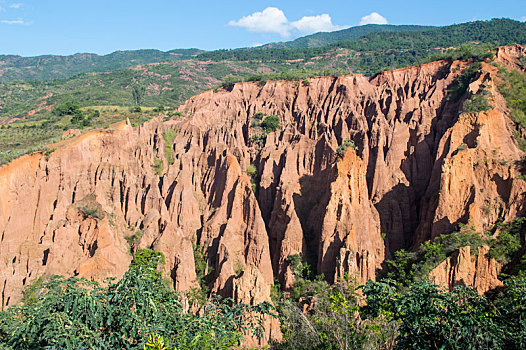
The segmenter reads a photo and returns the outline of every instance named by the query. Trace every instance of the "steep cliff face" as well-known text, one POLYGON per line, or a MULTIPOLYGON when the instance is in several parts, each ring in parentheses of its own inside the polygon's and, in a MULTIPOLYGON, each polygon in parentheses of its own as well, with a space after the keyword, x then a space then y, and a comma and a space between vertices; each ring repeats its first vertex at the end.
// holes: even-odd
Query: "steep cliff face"
MULTIPOLYGON (((180 109, 187 116, 164 123, 157 119, 136 128, 123 124, 111 132, 93 132, 61 144, 51 155, 37 154, 26 156, 0 168, 0 282, 3 308, 19 301, 23 288, 38 276, 54 274, 79 275, 99 280, 124 273, 131 259, 129 248, 152 247, 166 254, 166 273, 172 278, 175 289, 184 291, 197 286, 192 243, 205 250, 214 277, 210 288, 245 303, 268 301, 275 276, 287 287, 293 283, 287 257, 298 253, 331 281, 349 272, 362 281, 375 278, 384 260, 397 250, 414 246, 425 240, 455 229, 458 223, 470 224, 481 230, 488 228, 500 217, 507 219, 523 213, 526 183, 519 178, 518 162, 523 155, 514 142, 514 127, 493 81, 496 68, 485 64, 479 78, 469 86, 468 93, 483 88, 492 92, 492 111, 476 114, 458 114, 462 100, 449 99, 447 89, 469 63, 443 61, 382 73, 372 78, 353 76, 312 78, 308 82, 236 83, 230 91, 207 91, 188 100, 180 109), (260 129, 252 126, 254 114, 278 115, 283 129, 264 135, 260 129), (167 130, 178 130, 172 145, 165 145, 167 130), (348 139, 356 144, 338 155, 336 149, 348 139), (258 169, 252 180, 245 172, 251 163, 258 169)), ((509 65, 524 48, 501 49, 498 58, 509 65)))

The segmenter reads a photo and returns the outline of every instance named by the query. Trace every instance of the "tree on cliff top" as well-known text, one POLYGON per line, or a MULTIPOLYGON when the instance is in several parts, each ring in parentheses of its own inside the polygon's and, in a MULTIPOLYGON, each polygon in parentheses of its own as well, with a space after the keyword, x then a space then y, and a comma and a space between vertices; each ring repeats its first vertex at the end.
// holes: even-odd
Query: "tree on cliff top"
POLYGON ((136 84, 132 86, 132 98, 135 105, 138 106, 142 105, 144 96, 145 94, 145 87, 141 85, 137 84, 136 84))

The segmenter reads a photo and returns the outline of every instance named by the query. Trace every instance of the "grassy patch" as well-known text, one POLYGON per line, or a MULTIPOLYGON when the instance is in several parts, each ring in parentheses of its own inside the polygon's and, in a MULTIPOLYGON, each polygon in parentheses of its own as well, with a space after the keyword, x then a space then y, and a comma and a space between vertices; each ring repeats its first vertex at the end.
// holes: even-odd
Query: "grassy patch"
POLYGON ((154 163, 153 168, 158 176, 162 176, 163 172, 163 161, 160 159, 156 158, 154 161, 154 163))
POLYGON ((169 130, 164 130, 163 134, 164 146, 164 154, 170 166, 174 163, 173 152, 173 142, 175 138, 177 135, 177 130, 173 129, 167 129, 169 130))
POLYGON ((502 67, 499 70, 499 75, 502 80, 498 86, 498 88, 507 101, 507 105, 510 110, 512 118, 521 131, 516 134, 517 141, 522 150, 526 152, 526 142, 524 139, 524 135, 526 131, 526 74, 517 70, 509 71, 502 67))

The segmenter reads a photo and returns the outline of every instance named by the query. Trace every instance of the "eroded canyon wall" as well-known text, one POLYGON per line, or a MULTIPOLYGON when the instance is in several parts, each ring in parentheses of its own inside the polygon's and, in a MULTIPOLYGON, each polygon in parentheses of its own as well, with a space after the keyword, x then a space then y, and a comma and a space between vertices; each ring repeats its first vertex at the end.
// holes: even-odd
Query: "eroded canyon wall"
MULTIPOLYGON (((523 155, 514 141, 515 130, 504 100, 495 87, 496 68, 487 63, 459 101, 448 96, 448 88, 470 63, 441 61, 379 74, 374 77, 354 76, 311 78, 308 82, 286 81, 235 84, 230 90, 208 91, 189 99, 179 110, 186 116, 165 122, 160 117, 134 128, 124 122, 112 131, 94 131, 59 144, 53 154, 30 154, 0 168, 0 281, 3 308, 19 301, 24 287, 40 276, 55 274, 78 275, 100 280, 108 276, 120 276, 129 268, 131 235, 137 234, 132 249, 151 247, 166 254, 166 272, 179 292, 198 286, 194 264, 193 244, 205 250, 213 277, 210 287, 221 294, 235 297, 239 302, 256 303, 270 299, 270 290, 275 278, 290 287, 293 277, 286 258, 297 253, 331 281, 349 272, 363 282, 376 277, 386 259, 397 249, 414 247, 421 242, 456 229, 459 223, 472 225, 478 230, 486 230, 500 218, 508 219, 523 214, 526 184, 519 175, 523 155), (475 114, 460 114, 463 99, 482 88, 490 91, 491 111, 475 114), (253 125, 255 113, 279 116, 282 128, 265 136, 259 144, 253 136, 263 132, 253 125), (173 128, 178 132, 171 145, 165 145, 165 133, 173 128), (355 144, 342 153, 336 151, 347 139, 355 144), (258 170, 252 179, 246 174, 250 163, 258 170)), ((516 59, 524 47, 501 48, 496 61, 516 67, 516 59)))

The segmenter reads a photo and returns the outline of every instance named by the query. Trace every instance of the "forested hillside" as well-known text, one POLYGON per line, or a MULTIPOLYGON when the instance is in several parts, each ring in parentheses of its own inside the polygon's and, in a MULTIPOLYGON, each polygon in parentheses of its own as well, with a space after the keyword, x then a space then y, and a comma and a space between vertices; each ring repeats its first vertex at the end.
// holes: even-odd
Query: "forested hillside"
POLYGON ((329 32, 322 32, 309 35, 287 42, 281 42, 271 43, 261 46, 261 48, 307 48, 324 46, 338 42, 348 40, 353 40, 371 33, 382 32, 389 32, 420 31, 435 28, 431 26, 407 25, 392 25, 368 24, 367 25, 357 26, 337 31, 329 32))

